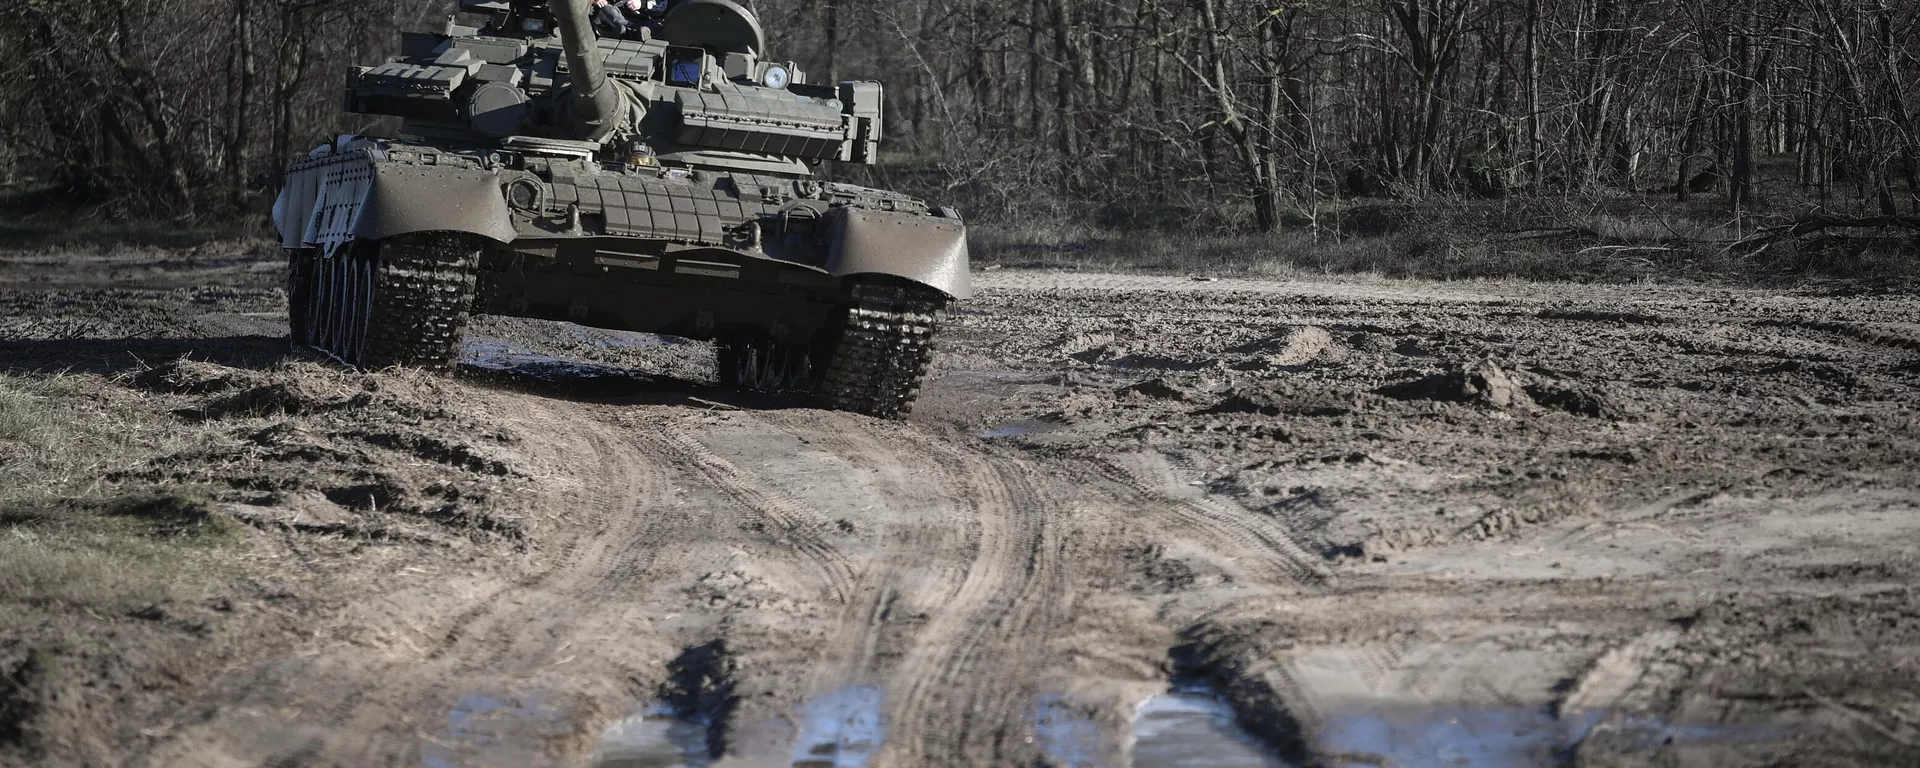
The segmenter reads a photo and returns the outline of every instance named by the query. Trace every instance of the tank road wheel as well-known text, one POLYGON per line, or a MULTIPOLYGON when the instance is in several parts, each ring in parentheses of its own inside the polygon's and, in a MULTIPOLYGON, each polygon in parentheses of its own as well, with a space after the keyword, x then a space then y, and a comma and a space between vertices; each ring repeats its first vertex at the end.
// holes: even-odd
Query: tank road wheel
POLYGON ((949 300, 937 290, 914 284, 862 283, 853 288, 853 304, 848 309, 816 395, 830 408, 885 418, 899 418, 910 412, 931 359, 938 316, 949 300))
POLYGON ((816 350, 806 346, 763 339, 735 338, 718 341, 716 348, 716 373, 722 385, 746 391, 773 393, 812 390, 819 378, 816 350))
POLYGON ((402 365, 445 370, 453 365, 475 293, 478 247, 464 236, 437 233, 403 236, 375 242, 356 243, 328 258, 314 248, 290 251, 289 314, 293 343, 315 349, 347 365, 374 368, 402 365))

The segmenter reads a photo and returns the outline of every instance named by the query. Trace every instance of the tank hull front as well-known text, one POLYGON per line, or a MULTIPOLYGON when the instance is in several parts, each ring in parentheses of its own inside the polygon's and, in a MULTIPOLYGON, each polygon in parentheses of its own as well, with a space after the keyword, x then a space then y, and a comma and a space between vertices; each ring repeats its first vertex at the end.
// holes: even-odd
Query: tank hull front
POLYGON ((475 313, 567 321, 607 329, 659 333, 697 339, 757 337, 801 343, 832 324, 849 299, 846 282, 824 269, 726 248, 683 246, 662 240, 622 237, 570 237, 551 239, 525 239, 488 248, 481 256, 475 313))

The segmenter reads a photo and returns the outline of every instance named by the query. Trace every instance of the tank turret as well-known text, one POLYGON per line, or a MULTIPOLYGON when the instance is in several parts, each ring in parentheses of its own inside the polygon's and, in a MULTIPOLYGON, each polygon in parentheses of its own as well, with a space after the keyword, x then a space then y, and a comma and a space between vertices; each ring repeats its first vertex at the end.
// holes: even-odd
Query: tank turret
POLYGON ((404 118, 406 132, 435 139, 498 143, 517 137, 591 141, 616 152, 656 158, 669 165, 714 166, 805 173, 805 164, 826 160, 873 163, 881 136, 882 86, 868 81, 816 86, 793 63, 766 60, 763 34, 755 16, 731 0, 689 0, 675 7, 656 27, 642 27, 629 38, 602 38, 594 31, 586 0, 552 0, 547 3, 465 1, 462 9, 489 15, 481 28, 450 24, 443 35, 408 35, 405 54, 380 66, 354 69, 348 81, 348 111, 404 118))

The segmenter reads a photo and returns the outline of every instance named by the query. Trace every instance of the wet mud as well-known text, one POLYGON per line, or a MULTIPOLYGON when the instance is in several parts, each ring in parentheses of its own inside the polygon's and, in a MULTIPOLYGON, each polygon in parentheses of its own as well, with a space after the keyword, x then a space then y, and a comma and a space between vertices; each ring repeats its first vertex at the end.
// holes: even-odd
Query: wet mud
MULTIPOLYGON (((0 293, 8 318, 0 358, 11 376, 85 375, 216 441, 132 464, 115 483, 195 486, 250 533, 232 571, 287 594, 240 605, 274 624, 137 620, 220 648, 224 660, 54 723, 45 684, 0 691, 0 753, 53 766, 115 760, 146 765, 958 766, 1899 765, 1920 761, 1920 706, 1910 660, 1919 646, 1920 420, 1914 408, 1920 302, 1898 295, 1852 297, 1701 287, 1211 281, 1004 271, 980 275, 982 297, 951 314, 936 372, 913 419, 888 423, 715 388, 705 344, 518 320, 477 321, 455 377, 342 370, 285 350, 271 269, 207 260, 220 285, 147 289, 62 277, 0 293)), ((29 633, 0 641, 0 670, 44 682, 29 633)), ((168 659, 123 653, 140 677, 168 659)))

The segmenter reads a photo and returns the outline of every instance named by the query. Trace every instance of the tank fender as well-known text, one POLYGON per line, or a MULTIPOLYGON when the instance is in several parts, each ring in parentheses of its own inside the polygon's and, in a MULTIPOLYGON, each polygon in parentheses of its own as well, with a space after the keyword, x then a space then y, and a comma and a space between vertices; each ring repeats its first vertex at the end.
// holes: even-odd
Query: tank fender
POLYGON ((275 205, 274 217, 286 248, 319 247, 329 253, 355 238, 375 240, 428 231, 449 231, 470 233, 506 243, 517 237, 498 175, 480 170, 384 163, 381 153, 364 149, 336 154, 319 154, 294 166, 275 205))
POLYGON ((483 171, 400 165, 376 165, 371 194, 354 234, 359 238, 378 240, 401 235, 432 231, 447 231, 471 233, 504 243, 512 242, 517 236, 502 188, 502 179, 495 174, 483 171))
POLYGON ((871 274, 890 275, 918 282, 941 291, 956 299, 966 299, 972 296, 967 238, 964 224, 958 219, 844 207, 829 210, 826 216, 830 243, 826 269, 837 277, 871 274))

